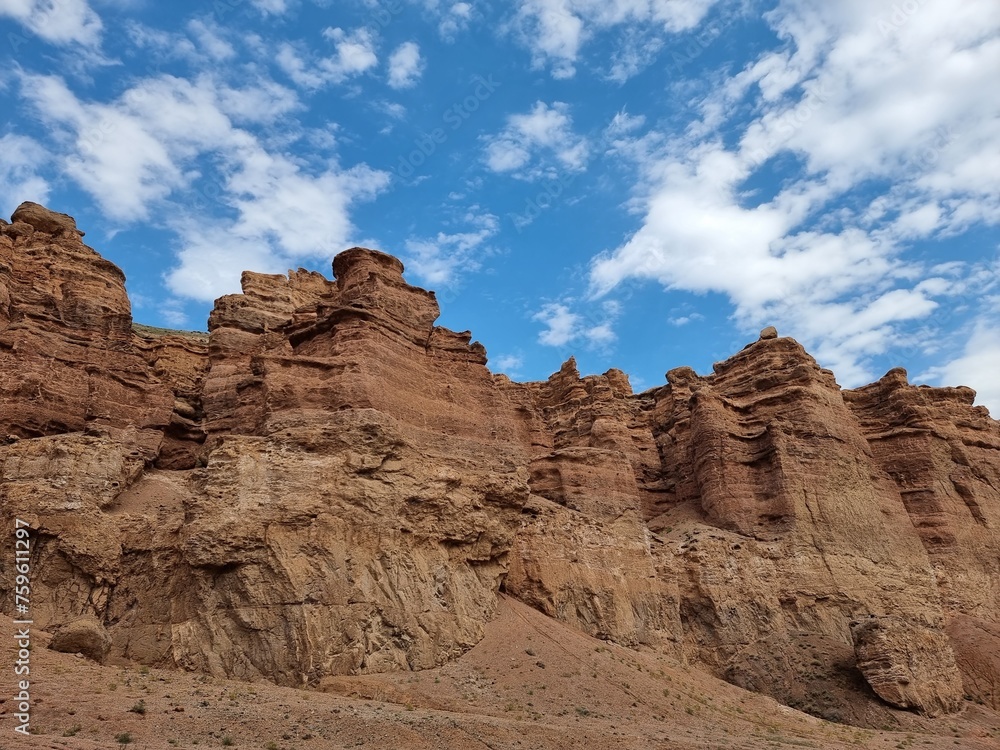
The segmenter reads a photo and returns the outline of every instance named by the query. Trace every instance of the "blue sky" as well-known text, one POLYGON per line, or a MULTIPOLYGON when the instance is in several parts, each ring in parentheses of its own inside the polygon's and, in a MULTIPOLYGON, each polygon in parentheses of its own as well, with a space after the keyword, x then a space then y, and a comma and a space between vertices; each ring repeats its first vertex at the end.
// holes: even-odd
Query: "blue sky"
POLYGON ((410 282, 438 291, 446 327, 469 330, 488 347, 491 367, 520 379, 544 379, 573 353, 584 373, 622 367, 638 390, 662 384, 664 371, 685 364, 704 374, 771 324, 797 338, 849 388, 872 381, 894 366, 905 366, 912 382, 973 385, 994 414, 1000 413, 1000 9, 995 0, 843 0, 839 2, 722 0, 512 0, 506 4, 439 0, 217 0, 163 4, 144 0, 0 0, 4 29, 0 44, 0 212, 7 216, 25 199, 74 215, 93 247, 125 269, 137 322, 203 329, 213 298, 239 289, 240 271, 329 270, 333 255, 357 243, 401 256, 410 282))

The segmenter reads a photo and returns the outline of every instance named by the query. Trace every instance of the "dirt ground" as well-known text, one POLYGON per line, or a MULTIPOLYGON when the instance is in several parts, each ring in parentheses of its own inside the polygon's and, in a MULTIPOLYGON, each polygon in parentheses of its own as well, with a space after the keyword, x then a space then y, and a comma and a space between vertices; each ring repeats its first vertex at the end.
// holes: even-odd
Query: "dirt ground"
POLYGON ((415 673, 326 679, 319 692, 223 680, 202 675, 136 666, 99 666, 80 657, 47 650, 48 636, 36 630, 31 655, 31 736, 14 732, 17 689, 13 666, 17 658, 12 619, 0 617, 0 749, 37 748, 155 750, 228 747, 253 750, 481 748, 491 749, 648 748, 1000 748, 1000 714, 970 703, 961 714, 934 720, 895 711, 897 731, 874 731, 831 723, 780 705, 771 699, 739 689, 655 653, 640 653, 596 640, 550 619, 516 601, 505 599, 484 640, 462 658, 441 668, 415 673))

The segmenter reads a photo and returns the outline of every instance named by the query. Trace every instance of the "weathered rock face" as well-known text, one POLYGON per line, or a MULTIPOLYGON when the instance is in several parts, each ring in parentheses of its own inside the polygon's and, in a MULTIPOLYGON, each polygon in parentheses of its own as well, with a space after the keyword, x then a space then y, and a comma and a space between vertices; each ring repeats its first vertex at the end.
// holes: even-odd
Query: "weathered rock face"
POLYGON ((876 383, 844 394, 847 404, 858 419, 877 463, 895 483, 907 512, 935 570, 936 579, 948 611, 995 620, 1000 608, 1000 475, 1000 424, 989 417, 984 407, 973 407, 975 394, 970 388, 935 388, 910 386, 904 369, 894 369, 876 383))
POLYGON ((529 456, 531 502, 524 508, 505 589, 547 614, 573 624, 592 635, 631 645, 643 644, 669 648, 680 656, 680 625, 677 590, 668 557, 659 555, 643 519, 642 469, 658 462, 655 445, 634 401, 627 377, 618 370, 581 379, 572 358, 545 383, 522 385, 498 379, 516 415, 520 441, 529 456))
POLYGON ((92 660, 103 664, 110 649, 111 640, 101 622, 92 615, 85 615, 56 628, 48 647, 54 650, 66 653, 78 653, 92 660))
MULTIPOLYGON (((478 642, 502 591, 602 639, 664 650, 727 679, 832 718, 869 723, 877 702, 864 680, 888 703, 933 713, 957 710, 963 691, 988 703, 996 701, 1000 623, 1000 429, 963 389, 913 388, 895 371, 871 387, 846 392, 796 343, 773 330, 702 378, 686 367, 670 371, 667 385, 636 395, 623 372, 581 377, 572 359, 544 383, 515 383, 486 369, 486 351, 469 335, 438 327, 436 296, 406 283, 398 259, 357 247, 334 259, 334 280, 300 269, 285 276, 244 273, 243 293, 218 299, 205 336, 133 326, 121 272, 84 245, 71 218, 28 204, 0 228, 0 438, 0 516, 27 519, 35 530, 33 617, 38 628, 92 614, 111 636, 110 660, 130 659, 294 685, 317 685, 335 675, 428 667, 449 660, 478 642), (890 624, 852 631, 852 621, 890 624)), ((11 561, 0 559, 0 600, 10 607, 11 561)))
MULTIPOLYGON (((815 662, 795 655, 820 638, 832 654, 838 644, 851 644, 850 621, 876 613, 898 613, 920 633, 929 630, 943 635, 945 620, 934 572, 897 489, 873 458, 864 433, 829 371, 822 370, 794 340, 774 337, 767 335, 715 368, 715 374, 701 378, 685 367, 668 373, 669 385, 655 392, 652 421, 668 486, 650 510, 650 528, 665 532, 677 555, 686 651, 728 679, 790 703, 816 707, 809 695, 824 695, 826 682, 839 682, 841 667, 817 671, 815 662)), ((950 697, 961 699, 961 687, 949 684, 950 697)))
POLYGON ((0 433, 29 438, 82 430, 92 424, 157 431, 170 421, 172 400, 168 387, 155 379, 133 346, 130 307, 121 270, 84 245, 72 219, 32 204, 23 204, 13 216, 11 224, 0 226, 0 433))
POLYGON ((960 708, 962 697, 962 682, 948 638, 940 630, 926 627, 918 623, 909 623, 897 617, 872 617, 851 624, 852 634, 859 668, 876 693, 886 701, 901 708, 914 708, 930 716, 956 712, 960 708))
POLYGON ((965 677, 965 693, 975 700, 1000 707, 1000 552, 1000 426, 982 407, 973 407, 975 393, 968 388, 934 388, 909 386, 905 370, 894 369, 875 384, 845 393, 846 401, 858 419, 875 459, 896 485, 911 522, 927 552, 949 621, 948 630, 965 677))

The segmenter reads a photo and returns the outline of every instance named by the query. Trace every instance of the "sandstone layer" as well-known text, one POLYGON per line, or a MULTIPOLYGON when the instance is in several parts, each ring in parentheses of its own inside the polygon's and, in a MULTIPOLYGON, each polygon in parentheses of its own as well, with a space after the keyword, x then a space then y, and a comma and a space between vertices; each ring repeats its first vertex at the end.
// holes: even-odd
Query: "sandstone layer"
MULTIPOLYGON (((0 231, 0 516, 28 520, 34 530, 32 613, 37 627, 53 629, 86 615, 111 637, 109 658, 296 686, 319 686, 340 675, 426 669, 447 663, 479 643, 504 593, 597 638, 660 653, 825 717, 871 725, 889 705, 933 714, 960 710, 963 695, 997 707, 1000 633, 1000 425, 974 404, 971 390, 914 387, 899 369, 867 388, 845 392, 798 344, 772 330, 705 376, 677 367, 662 386, 636 395, 620 370, 582 378, 572 359, 544 383, 517 383, 488 369, 486 352, 468 333, 442 329, 435 295, 406 283, 397 258, 357 247, 335 257, 332 281, 314 271, 242 275, 243 293, 218 299, 205 335, 135 327, 120 270, 86 246, 72 218, 26 203, 0 231)), ((0 596, 9 615, 14 574, 9 560, 0 560, 0 596)))

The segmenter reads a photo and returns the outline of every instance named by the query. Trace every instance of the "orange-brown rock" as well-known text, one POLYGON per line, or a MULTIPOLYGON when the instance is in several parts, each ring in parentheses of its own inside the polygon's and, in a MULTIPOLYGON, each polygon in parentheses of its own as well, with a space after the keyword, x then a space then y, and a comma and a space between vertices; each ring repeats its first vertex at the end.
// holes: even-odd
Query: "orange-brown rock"
MULTIPOLYGON (((243 274, 243 293, 218 299, 205 335, 134 327, 121 272, 84 245, 71 219, 32 204, 0 228, 0 437, 0 517, 27 519, 34 529, 32 615, 40 629, 92 614, 111 636, 110 661, 131 660, 298 686, 327 685, 338 675, 427 668, 447 662, 479 642, 504 593, 598 638, 659 652, 822 716, 866 725, 886 723, 895 705, 932 713, 958 710, 963 695, 997 705, 1000 587, 1000 426, 972 403, 971 390, 914 388, 898 370, 867 388, 847 392, 796 343, 772 330, 703 377, 688 368, 671 369, 663 386, 635 395, 624 372, 582 377, 572 359, 544 383, 517 383, 487 370, 485 350, 470 335, 439 328, 436 296, 406 283, 397 258, 356 247, 335 257, 332 280, 304 269, 284 275, 243 274), (852 632, 852 621, 887 623, 886 627, 852 632)), ((0 559, 0 600, 9 612, 12 562, 0 559)))
POLYGON ((668 558, 660 556, 643 520, 642 467, 658 463, 655 446, 636 405, 627 376, 618 370, 582 379, 572 358, 545 383, 520 385, 501 377, 497 378, 518 418, 517 431, 529 460, 531 499, 523 512, 504 589, 544 612, 600 638, 635 646, 642 644, 668 648, 678 655, 681 627, 676 586, 668 558))
POLYGON ((111 641, 102 623, 92 615, 86 615, 63 624, 54 630, 48 648, 59 652, 80 654, 92 660, 103 664, 110 649, 111 641))
POLYGON ((79 431, 92 424, 160 431, 169 423, 172 403, 168 387, 151 374, 133 345, 131 313, 122 272, 83 243, 72 219, 34 204, 24 204, 13 214, 13 223, 0 227, 0 433, 26 438, 79 431))
POLYGON ((901 708, 914 708, 930 716, 958 712, 963 697, 962 682, 947 635, 939 630, 891 616, 871 616, 850 625, 859 668, 875 692, 886 701, 901 708))
POLYGON ((1000 707, 1000 553, 1000 423, 990 418, 985 408, 973 406, 975 393, 969 388, 935 388, 911 386, 904 370, 898 367, 870 386, 844 393, 848 403, 860 422, 877 462, 895 483, 911 521, 928 554, 949 622, 948 628, 965 680, 965 693, 976 700, 1000 707))
MULTIPOLYGON (((895 485, 875 461, 863 431, 830 372, 823 369, 792 339, 764 336, 702 378, 686 367, 668 372, 669 385, 654 393, 653 424, 669 489, 650 511, 650 526, 669 538, 678 562, 686 653, 729 679, 789 703, 821 709, 813 698, 827 694, 854 665, 842 660, 852 643, 850 621, 888 611, 943 635, 945 618, 934 570, 895 485), (816 648, 827 655, 819 663, 795 655, 816 648)), ((852 718, 833 705, 830 715, 852 718)))

